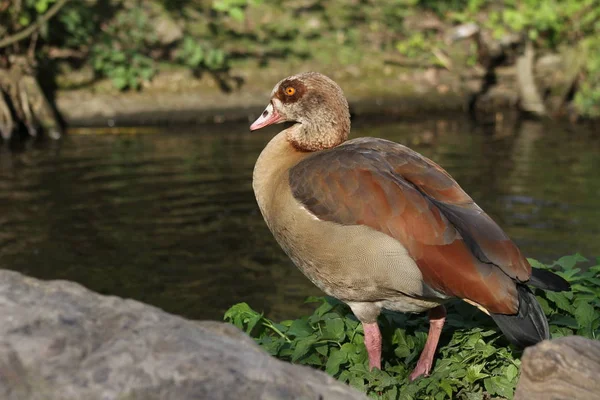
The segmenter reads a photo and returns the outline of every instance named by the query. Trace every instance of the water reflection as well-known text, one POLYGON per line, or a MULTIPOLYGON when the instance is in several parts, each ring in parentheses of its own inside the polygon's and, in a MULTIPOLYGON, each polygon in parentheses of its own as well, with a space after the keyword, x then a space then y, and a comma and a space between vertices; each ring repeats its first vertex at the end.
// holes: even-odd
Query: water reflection
MULTIPOLYGON (((14 153, 0 147, 0 265, 38 277, 72 279, 99 292, 134 298, 192 318, 220 318, 225 308, 242 300, 276 318, 292 317, 301 313, 304 297, 320 293, 290 263, 275 243, 258 212, 251 189, 251 173, 256 157, 277 128, 250 134, 245 124, 186 128, 169 128, 141 135, 70 134, 60 144, 50 143, 14 153)), ((575 133, 561 126, 531 122, 515 123, 504 122, 501 127, 474 127, 464 120, 433 120, 396 123, 359 121, 354 124, 354 136, 379 136, 407 144, 443 165, 485 210, 499 222, 529 256, 547 260, 578 251, 588 256, 600 255, 598 199, 600 192, 600 142, 584 128, 575 133)))

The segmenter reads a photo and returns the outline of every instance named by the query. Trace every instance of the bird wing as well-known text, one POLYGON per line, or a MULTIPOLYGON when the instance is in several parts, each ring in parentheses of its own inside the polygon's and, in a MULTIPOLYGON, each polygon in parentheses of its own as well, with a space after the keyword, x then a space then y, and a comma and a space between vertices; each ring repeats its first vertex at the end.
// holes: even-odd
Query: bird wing
POLYGON ((527 282, 531 274, 531 267, 515 245, 502 230, 460 187, 448 173, 432 161, 402 145, 382 139, 362 138, 349 141, 333 149, 312 154, 290 170, 289 181, 294 197, 319 219, 345 225, 364 225, 393 237, 405 247, 418 266, 427 285, 445 294, 470 300, 495 313, 512 314, 518 310, 518 299, 515 282, 527 282))

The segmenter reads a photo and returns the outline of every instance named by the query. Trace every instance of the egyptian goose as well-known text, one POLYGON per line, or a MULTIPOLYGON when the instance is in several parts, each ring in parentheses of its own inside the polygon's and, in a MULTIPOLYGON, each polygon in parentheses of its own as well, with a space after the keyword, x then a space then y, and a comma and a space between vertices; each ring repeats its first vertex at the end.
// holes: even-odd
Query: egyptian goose
POLYGON ((568 283, 552 273, 532 268, 516 246, 503 231, 460 187, 446 171, 432 161, 404 146, 387 140, 367 137, 347 140, 350 130, 350 118, 348 104, 340 87, 323 74, 310 72, 288 77, 274 86, 269 104, 261 115, 249 128, 253 131, 275 123, 292 122, 291 126, 277 134, 266 146, 257 160, 253 175, 253 189, 263 217, 280 246, 307 277, 325 293, 347 303, 362 324, 370 368, 381 368, 381 335, 376 320, 382 309, 411 313, 429 311, 430 328, 426 344, 410 379, 429 374, 446 314, 443 304, 452 298, 460 298, 488 313, 512 343, 524 347, 549 338, 548 323, 540 305, 525 284, 552 290, 568 290, 568 283))

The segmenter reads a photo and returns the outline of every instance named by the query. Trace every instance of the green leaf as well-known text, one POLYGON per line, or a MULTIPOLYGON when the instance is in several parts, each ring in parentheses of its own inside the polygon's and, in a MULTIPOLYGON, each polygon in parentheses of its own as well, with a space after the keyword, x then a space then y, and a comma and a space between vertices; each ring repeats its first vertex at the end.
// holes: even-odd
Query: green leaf
POLYGON ((250 335, 255 326, 260 322, 262 318, 261 314, 255 313, 257 314, 252 315, 247 321, 247 326, 245 330, 246 333, 250 335))
POLYGON ((323 365, 323 361, 319 355, 314 353, 308 353, 310 354, 306 357, 302 359, 302 364, 310 365, 318 367, 320 367, 323 365))
POLYGON ((20 25, 25 26, 29 25, 31 21, 28 15, 26 14, 22 14, 19 18, 18 20, 20 25))
POLYGON ((558 265, 559 265, 565 269, 565 270, 569 270, 573 268, 578 262, 584 262, 588 261, 587 259, 578 253, 575 253, 577 254, 562 257, 554 263, 558 265))
POLYGON ((285 344, 284 338, 275 338, 267 336, 260 341, 258 344, 270 354, 274 356, 278 356, 282 348, 285 344))
POLYGON ((492 395, 496 395, 508 398, 513 398, 514 386, 506 377, 500 376, 495 376, 484 379, 484 386, 487 392, 492 395))
POLYGON ((35 8, 37 12, 41 14, 45 13, 48 8, 49 4, 50 3, 46 0, 39 0, 35 2, 35 8))
POLYGON ((564 326, 573 329, 577 329, 578 327, 578 323, 576 319, 568 315, 559 314, 555 314, 550 318, 550 322, 553 326, 554 325, 564 326))
POLYGON ((239 22, 242 22, 244 19, 244 12, 241 8, 235 7, 229 10, 229 15, 235 20, 239 22))
POLYGON ((198 47, 194 49, 189 58, 186 62, 193 67, 196 67, 200 65, 204 58, 204 52, 201 47, 198 46, 198 47))
MULTIPOLYGON (((447 319, 456 323, 446 334, 450 338, 441 341, 434 369, 430 377, 407 383, 407 376, 425 344, 427 321, 423 317, 383 313, 379 321, 384 340, 383 358, 385 371, 369 371, 362 327, 347 306, 330 298, 312 298, 318 307, 312 315, 279 323, 271 321, 244 304, 236 305, 226 313, 226 319, 236 323, 255 337, 261 347, 281 359, 309 365, 321 369, 367 394, 369 398, 386 399, 465 399, 482 400, 484 396, 511 398, 519 375, 520 353, 515 353, 494 327, 473 308, 460 302, 449 303, 447 319)), ((535 289, 539 300, 548 316, 553 338, 575 334, 591 337, 600 337, 600 280, 594 271, 580 271, 575 265, 566 272, 575 284, 572 292, 553 293, 535 289)), ((563 259, 563 263, 570 263, 569 259, 563 259)), ((563 268, 554 263, 555 268, 563 268)))
POLYGON ((295 342, 295 348, 292 354, 292 362, 296 361, 307 354, 313 345, 317 340, 316 336, 311 336, 306 338, 301 339, 295 342))
POLYGON ((118 89, 121 89, 119 90, 126 88, 128 85, 128 81, 127 77, 123 76, 116 76, 112 78, 113 85, 118 89))
POLYGON ((326 343, 314 347, 317 352, 322 355, 326 357, 327 357, 329 349, 328 345, 326 343))
POLYGON ((225 312, 224 317, 225 320, 229 320, 231 321, 235 319, 235 317, 240 315, 255 314, 254 310, 251 309, 247 303, 243 302, 235 305, 231 307, 225 312))
POLYGON ((575 310, 574 315, 576 320, 580 327, 585 328, 590 328, 594 320, 599 316, 592 305, 586 302, 578 302, 575 306, 575 310))
POLYGON ((580 279, 580 276, 578 276, 578 273, 582 271, 578 268, 575 268, 564 271, 554 271, 556 274, 562 277, 566 280, 570 282, 580 279))
POLYGON ((571 286, 572 291, 575 292, 584 292, 594 294, 598 293, 597 292, 598 288, 593 288, 585 286, 581 284, 575 284, 571 286))
POLYGON ((366 387, 365 382, 363 378, 358 376, 353 376, 348 380, 349 385, 357 389, 362 392, 366 392, 366 387))
POLYGON ((564 327, 551 326, 552 338, 557 338, 561 337, 570 336, 574 334, 574 333, 571 329, 564 327))
POLYGON ((288 330, 286 334, 298 337, 303 337, 311 335, 313 333, 313 329, 308 322, 306 318, 302 318, 293 321, 288 330))
POLYGON ((311 319, 311 323, 315 323, 322 316, 327 313, 333 308, 333 304, 326 299, 321 299, 322 303, 315 311, 311 319))
POLYGON ((484 364, 479 364, 477 365, 471 365, 467 367, 467 372, 465 378, 469 383, 473 383, 481 379, 485 378, 489 376, 489 374, 484 373, 480 372, 484 369, 484 364))
POLYGON ((394 337, 393 338, 392 343, 396 344, 394 351, 395 355, 399 358, 407 358, 410 354, 412 349, 409 345, 406 338, 406 334, 404 330, 400 329, 396 329, 394 333, 394 337))
POLYGON ((398 390, 397 386, 393 386, 385 392, 383 398, 387 400, 396 400, 398 396, 398 390))
MULTIPOLYGON (((121 63, 126 62, 127 58, 127 57, 124 52, 116 51, 111 53, 111 60, 115 63, 121 63)), ((125 67, 120 67, 123 68, 125 67)))
POLYGON ((596 266, 591 267, 587 270, 593 272, 597 274, 600 274, 600 265, 596 265, 596 266))
POLYGON ((532 267, 536 268, 545 269, 549 269, 549 267, 535 259, 531 258, 527 258, 528 261, 532 267))
POLYGON ((334 319, 327 319, 325 322, 325 326, 323 330, 323 337, 326 338, 335 340, 340 341, 345 338, 345 332, 344 327, 345 329, 344 321, 340 318, 336 318, 334 319))
POLYGON ((510 364, 505 370, 505 375, 508 381, 512 382, 515 381, 515 380, 518 375, 518 371, 517 367, 513 364, 510 364))
POLYGON ((347 362, 348 358, 346 352, 335 349, 332 350, 326 364, 325 371, 332 376, 335 376, 339 371, 341 364, 347 362))
POLYGON ((440 380, 439 387, 442 388, 447 395, 450 399, 452 398, 453 390, 453 388, 449 380, 445 379, 441 381, 440 380))
POLYGON ((466 400, 482 400, 484 399, 484 395, 482 391, 480 390, 476 392, 467 393, 465 394, 466 398, 466 400))
POLYGON ((555 303, 557 307, 572 314, 573 313, 573 309, 565 293, 561 292, 546 292, 546 297, 551 301, 555 303))

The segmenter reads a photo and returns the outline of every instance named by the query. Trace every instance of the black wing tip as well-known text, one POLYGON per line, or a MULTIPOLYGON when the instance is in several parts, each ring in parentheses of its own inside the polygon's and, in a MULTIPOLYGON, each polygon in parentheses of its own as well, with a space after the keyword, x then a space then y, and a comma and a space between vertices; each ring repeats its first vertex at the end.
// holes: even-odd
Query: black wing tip
POLYGON ((554 291, 558 292, 563 291, 569 291, 571 288, 571 284, 561 277, 551 271, 543 269, 532 267, 532 274, 530 279, 527 283, 532 286, 540 289, 554 291))
POLYGON ((519 307, 518 313, 514 315, 507 315, 490 313, 490 315, 510 342, 516 346, 522 348, 528 347, 550 338, 549 327, 546 317, 539 303, 532 292, 525 285, 518 285, 519 307))

